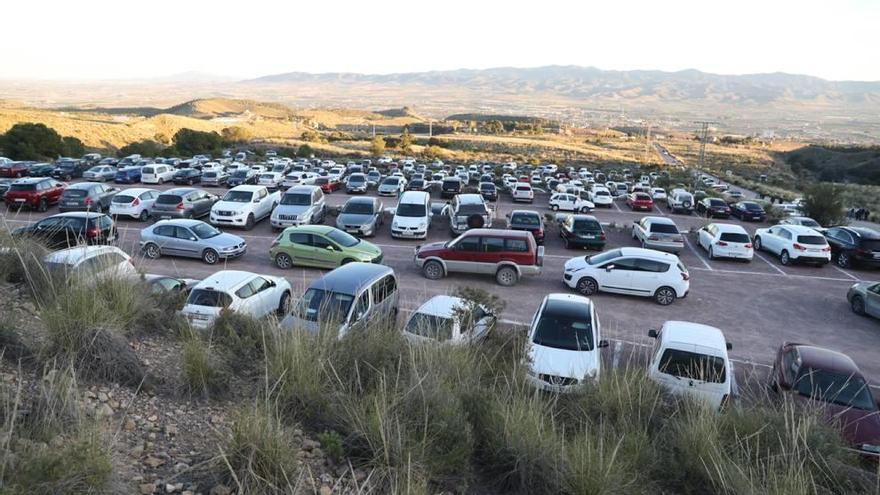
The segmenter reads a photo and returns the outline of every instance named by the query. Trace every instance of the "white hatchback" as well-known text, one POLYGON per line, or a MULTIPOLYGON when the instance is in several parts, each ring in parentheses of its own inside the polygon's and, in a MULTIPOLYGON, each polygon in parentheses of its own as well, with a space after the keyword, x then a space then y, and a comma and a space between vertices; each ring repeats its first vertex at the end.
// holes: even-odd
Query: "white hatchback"
POLYGON ((134 218, 142 221, 146 221, 150 218, 150 214, 156 199, 160 195, 160 191, 146 188, 130 188, 117 193, 111 200, 109 214, 113 217, 124 216, 134 218))
POLYGON ((561 193, 555 193, 550 197, 549 204, 551 210, 556 211, 560 210, 584 213, 588 213, 594 209, 595 207, 594 203, 581 198, 575 194, 561 193))
POLYGON ((534 199, 534 191, 531 185, 527 183, 523 182, 517 182, 513 188, 511 194, 514 202, 521 201, 525 201, 531 203, 534 199))
POLYGON ((709 259, 722 258, 742 259, 748 261, 753 259, 754 250, 750 237, 743 227, 733 224, 711 223, 698 230, 698 241, 700 246, 707 251, 709 259))
POLYGON ((92 284, 101 280, 120 278, 131 280, 137 280, 139 275, 130 256, 117 247, 104 245, 83 245, 53 252, 46 255, 43 260, 48 273, 61 278, 65 281, 76 279, 87 284, 92 284))
POLYGON ((224 270, 215 273, 199 282, 191 291, 181 313, 195 328, 206 328, 212 324, 222 311, 232 311, 260 319, 274 314, 282 318, 289 310, 291 295, 291 286, 285 278, 258 274, 242 271, 224 270))
POLYGON ((767 228, 756 229, 753 243, 755 250, 765 250, 778 256, 781 264, 788 265, 794 262, 810 263, 820 265, 828 264, 831 259, 831 248, 823 234, 811 228, 798 225, 778 225, 767 228))

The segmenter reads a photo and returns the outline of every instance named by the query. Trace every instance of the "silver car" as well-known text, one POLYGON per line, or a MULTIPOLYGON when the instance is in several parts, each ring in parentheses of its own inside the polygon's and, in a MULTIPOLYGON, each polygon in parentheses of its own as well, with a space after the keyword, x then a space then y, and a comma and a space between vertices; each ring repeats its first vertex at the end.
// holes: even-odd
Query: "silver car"
POLYGON ((115 166, 99 165, 86 170, 83 174, 83 179, 93 181, 113 181, 118 170, 115 166))
POLYGON ((210 214, 211 209, 218 197, 203 190, 189 187, 167 189, 157 198, 150 213, 153 218, 161 219, 182 218, 199 218, 210 214))
POLYGON ((860 315, 868 315, 876 318, 880 318, 880 283, 874 282, 863 282, 852 285, 847 294, 847 299, 851 306, 853 312, 860 315))
POLYGON ((374 236, 379 226, 383 224, 382 219, 383 204, 379 199, 371 197, 356 197, 348 200, 341 210, 337 218, 336 225, 337 228, 353 235, 364 236, 374 236))
POLYGON ((226 260, 239 257, 245 254, 247 249, 246 242, 242 238, 232 234, 222 232, 207 223, 197 220, 185 219, 161 220, 142 230, 140 236, 140 247, 145 256, 151 259, 156 259, 163 255, 198 258, 211 266, 221 260, 226 260))
POLYGON ((382 183, 378 186, 377 193, 381 196, 397 196, 404 188, 404 180, 400 177, 395 177, 391 176, 384 179, 382 183))
POLYGON ((282 197, 277 207, 273 210, 270 220, 271 225, 274 230, 282 229, 286 227, 304 225, 323 222, 326 214, 326 208, 324 195, 320 187, 312 185, 302 185, 289 188, 282 197))

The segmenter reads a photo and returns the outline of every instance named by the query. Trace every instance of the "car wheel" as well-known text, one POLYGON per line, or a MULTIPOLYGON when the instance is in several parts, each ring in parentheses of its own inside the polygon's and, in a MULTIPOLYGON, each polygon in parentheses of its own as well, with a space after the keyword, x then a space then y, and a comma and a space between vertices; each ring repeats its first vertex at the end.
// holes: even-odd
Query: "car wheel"
POLYGON ((216 264, 219 259, 218 253, 212 249, 206 249, 202 254, 202 259, 206 264, 211 265, 216 264))
POLYGON ((557 211, 559 210, 559 206, 554 204, 555 205, 551 205, 551 210, 553 211, 557 211))
POLYGON ((255 220, 253 214, 249 214, 244 227, 245 230, 249 231, 253 229, 255 222, 255 220))
POLYGON ((783 250, 780 254, 780 263, 785 266, 790 265, 791 261, 789 253, 785 250, 783 250))
POLYGON ((149 212, 145 209, 146 210, 142 210, 139 216, 139 220, 142 222, 146 222, 149 218, 149 212))
POLYGON ((506 266, 499 269, 496 274, 496 280, 499 285, 503 286, 508 287, 512 286, 516 284, 518 280, 518 276, 517 271, 513 268, 509 266, 506 266))
POLYGON ((48 208, 48 203, 46 199, 47 198, 41 198, 39 202, 38 209, 39 212, 46 212, 48 208))
POLYGON ((849 268, 851 264, 850 256, 845 252, 840 252, 837 257, 837 265, 842 268, 849 268))
POLYGON ((584 277, 578 281, 576 286, 576 290, 580 293, 585 296, 589 296, 595 294, 598 290, 598 285, 595 279, 588 277, 584 277))
POLYGON ((865 314, 865 305, 864 301, 862 297, 857 295, 852 298, 851 303, 851 308, 854 313, 861 316, 865 314))
POLYGON ((148 243, 144 248, 144 255, 148 258, 153 259, 158 259, 161 255, 161 251, 158 245, 152 243, 148 243))
POLYGON ((423 273, 425 277, 431 280, 437 280, 443 278, 444 274, 444 270, 442 265, 437 261, 432 260, 425 263, 422 269, 423 273))
POLYGON ((761 251, 762 249, 762 242, 760 237, 756 236, 753 243, 754 251, 761 251))
POLYGON ((293 265, 293 261, 291 257, 287 254, 282 252, 276 255, 274 260, 277 267, 281 269, 290 269, 293 265))
POLYGON ((590 209, 587 207, 582 207, 580 212, 586 214, 590 212, 590 209))
POLYGON ((277 315, 280 317, 286 316, 290 309, 290 303, 291 297, 289 292, 285 291, 280 298, 279 303, 277 310, 277 315))
POLYGON ((654 297, 655 302, 661 305, 666 306, 671 304, 675 301, 676 297, 676 293, 672 288, 664 286, 660 288, 655 292, 654 297))

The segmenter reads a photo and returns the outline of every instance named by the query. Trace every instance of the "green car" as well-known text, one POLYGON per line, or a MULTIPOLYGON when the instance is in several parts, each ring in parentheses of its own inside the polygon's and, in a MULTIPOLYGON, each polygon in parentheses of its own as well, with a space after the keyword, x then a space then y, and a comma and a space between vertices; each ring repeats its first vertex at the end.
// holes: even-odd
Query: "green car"
POLYGON ((274 240, 270 250, 270 255, 277 267, 284 269, 290 268, 294 265, 333 268, 352 262, 381 263, 383 256, 380 248, 369 242, 360 239, 333 227, 322 225, 302 225, 304 226, 288 227, 274 240))

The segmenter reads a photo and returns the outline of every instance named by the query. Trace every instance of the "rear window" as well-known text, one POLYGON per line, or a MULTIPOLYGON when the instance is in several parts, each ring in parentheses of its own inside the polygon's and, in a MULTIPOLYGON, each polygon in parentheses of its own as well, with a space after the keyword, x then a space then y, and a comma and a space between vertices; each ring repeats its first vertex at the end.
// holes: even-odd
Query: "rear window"
POLYGON ((598 221, 594 220, 575 220, 574 223, 573 228, 578 231, 601 231, 601 227, 598 221))
POLYGON ((144 167, 142 171, 145 174, 153 174, 155 171, 155 169, 151 167, 144 167))
POLYGON ((652 223, 650 227, 650 231, 655 233, 672 234, 678 234, 679 232, 676 226, 671 224, 659 223, 652 223))
POLYGON ((802 244, 815 245, 822 245, 822 246, 826 245, 826 240, 823 236, 817 235, 799 235, 797 238, 797 242, 802 244))
POLYGON ((531 187, 529 186, 517 186, 516 189, 518 191, 531 191, 531 187))
POLYGON ((448 318, 420 313, 414 313, 404 329, 409 333, 441 341, 445 341, 451 339, 453 330, 454 322, 453 318, 448 318))
POLYGON ((639 193, 635 195, 635 199, 641 201, 646 201, 651 200, 651 197, 648 195, 643 193, 639 193))
POLYGON ((720 237, 721 241, 737 243, 749 243, 750 239, 748 235, 743 233, 722 233, 720 237))
POLYGON ((63 192, 64 197, 69 198, 81 198, 85 197, 89 194, 86 190, 78 189, 68 189, 63 192))
POLYGON ((119 194, 119 195, 114 196, 111 201, 113 203, 127 204, 132 202, 135 198, 132 196, 123 194, 119 194))
POLYGON ((156 200, 156 204, 175 205, 182 201, 182 197, 178 195, 168 194, 161 194, 156 200))
POLYGON ((516 214, 511 216, 511 222, 523 225, 538 226, 540 225, 540 219, 538 216, 529 214, 516 214))
POLYGON ((36 184, 11 184, 9 191, 12 192, 27 192, 36 190, 36 184))
POLYGON ((224 292, 196 288, 192 291, 187 300, 187 304, 200 306, 213 307, 226 307, 230 305, 233 298, 224 292))
POLYGON ((711 206, 716 207, 720 207, 727 206, 725 202, 723 200, 719 199, 710 199, 709 201, 711 206))
POLYGON ((676 349, 665 349, 659 364, 659 371, 666 374, 682 378, 713 383, 724 383, 726 379, 726 372, 724 360, 719 357, 702 354, 676 349))

